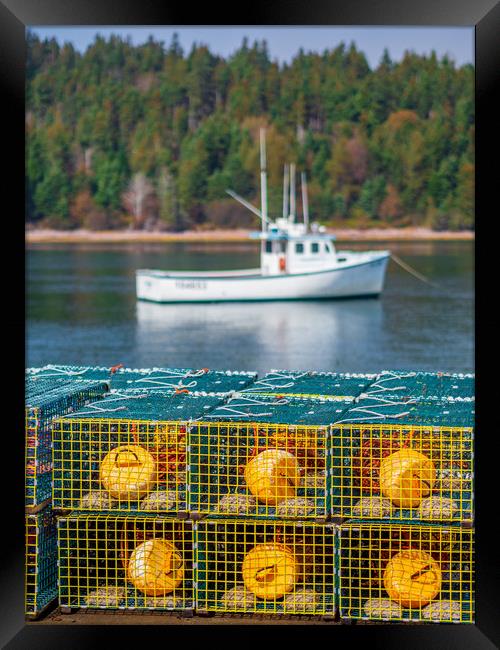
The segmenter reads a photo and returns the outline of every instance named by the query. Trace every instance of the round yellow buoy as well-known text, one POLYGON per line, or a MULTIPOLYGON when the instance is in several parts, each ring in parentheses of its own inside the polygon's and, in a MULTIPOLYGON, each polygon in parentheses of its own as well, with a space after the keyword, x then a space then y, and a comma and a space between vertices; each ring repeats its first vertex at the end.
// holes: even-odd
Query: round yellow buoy
POLYGON ((155 538, 146 541, 137 546, 131 555, 128 564, 128 578, 134 585, 138 589, 148 596, 163 596, 173 591, 182 581, 184 574, 184 565, 181 555, 172 544, 162 539, 155 538))
POLYGON ((136 501, 145 496, 155 485, 157 478, 157 471, 155 459, 147 450, 140 446, 129 445, 115 448, 104 457, 100 469, 100 479, 103 485, 114 499, 136 501))
POLYGON ((291 550, 285 546, 271 543, 258 545, 248 552, 243 562, 242 569, 243 580, 247 588, 259 598, 264 599, 277 599, 292 591, 294 585, 301 580, 301 570, 298 562, 291 550))
POLYGON ((385 458, 380 464, 380 483, 382 494, 391 500, 395 506, 405 508, 419 507, 422 499, 430 495, 436 478, 436 472, 433 462, 426 456, 412 449, 402 449, 385 458))
POLYGON ((390 598, 405 608, 420 608, 426 605, 436 597, 440 591, 442 578, 439 564, 427 553, 417 550, 407 550, 397 553, 388 563, 384 572, 384 586, 390 598))
POLYGON ((244 474, 246 483, 250 491, 260 502, 275 505, 284 499, 295 496, 300 482, 300 469, 298 461, 293 454, 282 449, 269 449, 260 453, 246 465, 244 474))

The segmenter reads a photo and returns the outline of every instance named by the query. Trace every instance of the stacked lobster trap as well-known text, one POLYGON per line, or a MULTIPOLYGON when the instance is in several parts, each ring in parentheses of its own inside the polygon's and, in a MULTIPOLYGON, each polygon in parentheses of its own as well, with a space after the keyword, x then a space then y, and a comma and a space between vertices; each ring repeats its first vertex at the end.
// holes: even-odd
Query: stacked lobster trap
POLYGON ((341 619, 354 619, 410 621, 474 622, 473 579, 473 454, 475 406, 472 377, 426 373, 398 373, 385 371, 337 421, 332 430, 332 463, 331 500, 333 517, 340 519, 339 558, 340 581, 339 604, 341 619), (439 394, 429 395, 429 386, 439 394))
POLYGON ((224 404, 235 387, 246 386, 252 377, 251 373, 202 372, 155 369, 151 371, 119 368, 112 374, 110 393, 98 404, 94 404, 59 419, 54 426, 54 469, 53 492, 54 506, 58 511, 59 599, 62 612, 68 612, 75 608, 173 611, 189 615, 194 609, 194 542, 192 522, 188 518, 188 426, 194 420, 206 417, 215 407, 224 404), (193 391, 201 377, 208 392, 193 391))
POLYGON ((197 611, 219 613, 229 612, 292 615, 303 614, 332 617, 336 609, 336 579, 337 527, 329 522, 328 457, 329 425, 351 405, 352 400, 327 400, 251 394, 247 391, 234 396, 225 404, 217 408, 202 422, 193 423, 190 429, 190 481, 189 504, 191 517, 195 519, 197 574, 197 611))
POLYGON ((31 618, 37 617, 57 596, 57 558, 56 519, 51 504, 53 424, 56 418, 102 398, 109 388, 105 382, 85 380, 76 380, 72 382, 60 377, 40 377, 27 372, 25 383, 25 512, 26 551, 25 558, 25 615, 31 618))

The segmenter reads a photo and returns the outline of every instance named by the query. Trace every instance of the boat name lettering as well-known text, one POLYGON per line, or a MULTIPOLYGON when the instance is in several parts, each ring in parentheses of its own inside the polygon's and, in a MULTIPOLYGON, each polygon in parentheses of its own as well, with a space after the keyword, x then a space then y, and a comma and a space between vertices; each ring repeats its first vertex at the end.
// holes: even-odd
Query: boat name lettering
POLYGON ((177 288, 184 289, 200 289, 204 290, 207 288, 207 284, 205 281, 193 280, 177 280, 175 284, 177 288))

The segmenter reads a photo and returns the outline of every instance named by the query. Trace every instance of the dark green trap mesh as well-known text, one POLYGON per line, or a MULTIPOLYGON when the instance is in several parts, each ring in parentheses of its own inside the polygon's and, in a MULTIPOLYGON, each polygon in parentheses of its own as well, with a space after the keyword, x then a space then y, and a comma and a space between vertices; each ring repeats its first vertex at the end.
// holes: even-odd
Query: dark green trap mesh
POLYGON ((318 372, 305 372, 281 370, 272 370, 262 378, 257 380, 242 392, 263 395, 299 396, 306 398, 343 399, 356 397, 365 390, 370 383, 376 378, 376 374, 344 373, 318 372))
POLYGON ((77 380, 81 379, 92 380, 109 380, 112 374, 112 368, 104 367, 79 366, 59 365, 49 364, 45 366, 37 368, 28 368, 26 372, 27 377, 34 378, 42 378, 54 380, 77 380))
POLYGON ((57 597, 57 541, 56 518, 50 505, 36 514, 26 514, 26 521, 25 591, 25 614, 35 615, 42 611, 45 607, 57 597))
POLYGON ((365 391, 370 395, 377 395, 385 397, 391 396, 403 398, 413 397, 462 398, 473 398, 475 387, 475 374, 452 373, 409 371, 401 371, 385 370, 380 373, 376 379, 365 391))
MULTIPOLYGON (((59 382, 55 385, 51 383, 51 389, 47 391, 28 388, 25 406, 26 449, 25 486, 26 506, 32 506, 40 504, 51 496, 52 460, 52 425, 55 418, 62 416, 94 402, 102 398, 108 390, 108 385, 104 382, 85 380, 77 380, 70 383, 59 382)), ((28 378, 25 384, 32 384, 32 379, 28 378)), ((47 377, 43 382, 50 381, 47 377)))
POLYGON ((112 375, 111 387, 115 389, 129 389, 186 390, 193 392, 227 393, 242 390, 254 381, 257 375, 253 372, 219 371, 204 369, 199 370, 191 369, 164 368, 144 369, 136 369, 120 368, 112 375))

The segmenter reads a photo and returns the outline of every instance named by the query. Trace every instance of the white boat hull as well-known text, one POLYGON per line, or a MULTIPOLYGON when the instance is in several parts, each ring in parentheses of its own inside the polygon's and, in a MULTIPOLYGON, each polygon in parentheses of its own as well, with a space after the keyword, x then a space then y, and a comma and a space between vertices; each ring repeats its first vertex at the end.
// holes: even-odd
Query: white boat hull
POLYGON ((345 298, 367 296, 378 296, 383 288, 386 269, 389 257, 388 250, 356 254, 360 260, 328 269, 294 274, 262 275, 259 269, 245 271, 217 272, 208 273, 196 272, 192 273, 143 270, 136 271, 137 299, 161 303, 259 301, 323 299, 345 298))

